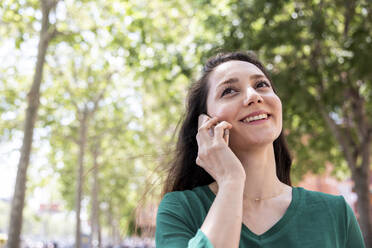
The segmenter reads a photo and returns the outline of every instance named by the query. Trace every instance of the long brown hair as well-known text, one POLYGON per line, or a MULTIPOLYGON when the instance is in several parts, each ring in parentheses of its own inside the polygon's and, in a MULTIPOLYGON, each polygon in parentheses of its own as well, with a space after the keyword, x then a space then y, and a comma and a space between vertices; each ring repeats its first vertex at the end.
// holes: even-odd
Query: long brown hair
MULTIPOLYGON (((195 187, 209 184, 215 181, 205 170, 196 164, 196 160, 198 152, 198 147, 196 137, 198 126, 198 115, 207 113, 207 106, 206 102, 208 93, 208 78, 213 69, 225 62, 233 60, 245 61, 253 64, 259 68, 272 83, 270 78, 262 63, 258 61, 255 57, 245 52, 231 52, 229 53, 220 53, 215 56, 208 59, 203 69, 200 79, 191 86, 187 99, 186 113, 183 120, 179 134, 176 149, 175 156, 170 166, 163 190, 163 194, 174 191, 179 191, 191 189, 195 187)), ((276 163, 276 172, 280 181, 291 186, 290 173, 290 169, 292 161, 282 130, 279 136, 273 143, 276 163)))

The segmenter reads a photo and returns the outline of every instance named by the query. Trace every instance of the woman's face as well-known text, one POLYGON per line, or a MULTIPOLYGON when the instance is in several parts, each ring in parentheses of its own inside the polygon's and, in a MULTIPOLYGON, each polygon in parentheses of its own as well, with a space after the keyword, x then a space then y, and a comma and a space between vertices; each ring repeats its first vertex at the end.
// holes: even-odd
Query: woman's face
POLYGON ((232 149, 244 150, 249 149, 253 146, 265 145, 271 143, 279 136, 282 129, 282 107, 280 99, 274 92, 270 82, 259 68, 248 62, 233 60, 221 64, 214 69, 209 76, 209 90, 207 100, 207 111, 209 116, 214 117, 218 117, 218 121, 227 121, 233 126, 230 132, 230 137, 229 144, 232 149))

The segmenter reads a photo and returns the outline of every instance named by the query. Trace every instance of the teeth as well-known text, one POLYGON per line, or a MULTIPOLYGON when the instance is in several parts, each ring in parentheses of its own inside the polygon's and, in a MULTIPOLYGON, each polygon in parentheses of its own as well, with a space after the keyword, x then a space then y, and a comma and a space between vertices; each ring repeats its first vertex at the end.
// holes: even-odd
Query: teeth
POLYGON ((260 114, 260 115, 249 117, 243 120, 243 122, 248 123, 252 121, 263 119, 266 119, 268 117, 267 114, 260 114))

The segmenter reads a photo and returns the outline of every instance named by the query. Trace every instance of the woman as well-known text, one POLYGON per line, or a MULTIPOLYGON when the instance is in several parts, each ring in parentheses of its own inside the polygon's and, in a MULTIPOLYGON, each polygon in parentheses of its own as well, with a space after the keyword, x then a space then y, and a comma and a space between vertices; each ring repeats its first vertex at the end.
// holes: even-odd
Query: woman
POLYGON ((202 76, 192 87, 189 94, 186 116, 180 131, 176 157, 170 169, 164 189, 165 194, 159 206, 157 217, 156 236, 156 244, 158 248, 169 247, 270 247, 364 247, 362 235, 353 212, 342 196, 335 196, 291 186, 290 175, 291 160, 282 131, 282 104, 266 71, 261 63, 246 53, 236 52, 220 54, 208 60, 204 68, 202 76))

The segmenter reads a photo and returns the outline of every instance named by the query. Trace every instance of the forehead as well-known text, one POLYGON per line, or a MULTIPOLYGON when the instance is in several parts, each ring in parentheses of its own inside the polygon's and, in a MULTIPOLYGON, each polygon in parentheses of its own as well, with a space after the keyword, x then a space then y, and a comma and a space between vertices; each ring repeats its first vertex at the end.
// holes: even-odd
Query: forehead
POLYGON ((209 81, 210 85, 212 88, 218 84, 220 82, 230 78, 237 77, 248 77, 248 78, 252 75, 260 75, 265 76, 264 74, 258 67, 251 63, 243 61, 233 60, 221 64, 216 67, 211 73, 209 77, 209 81))

